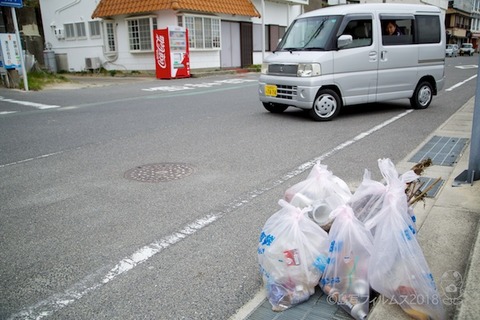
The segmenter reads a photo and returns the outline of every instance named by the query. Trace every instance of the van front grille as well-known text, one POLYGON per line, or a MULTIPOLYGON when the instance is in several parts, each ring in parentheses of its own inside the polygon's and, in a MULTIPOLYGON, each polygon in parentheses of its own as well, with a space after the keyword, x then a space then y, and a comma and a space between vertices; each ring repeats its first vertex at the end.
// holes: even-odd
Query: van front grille
POLYGON ((278 75, 289 76, 297 76, 297 72, 298 66, 297 64, 270 64, 268 67, 268 74, 278 75))
POLYGON ((292 100, 293 98, 297 96, 297 86, 281 85, 277 85, 277 98, 292 100))

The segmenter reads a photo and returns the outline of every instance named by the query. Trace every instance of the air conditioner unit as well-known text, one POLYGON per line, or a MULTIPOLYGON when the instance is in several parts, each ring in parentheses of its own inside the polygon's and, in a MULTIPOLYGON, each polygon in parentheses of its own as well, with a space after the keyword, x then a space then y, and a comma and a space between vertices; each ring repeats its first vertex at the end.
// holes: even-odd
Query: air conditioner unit
POLYGON ((101 67, 101 63, 100 58, 96 57, 92 57, 94 58, 85 58, 85 68, 88 69, 92 70, 96 69, 100 69, 101 67))

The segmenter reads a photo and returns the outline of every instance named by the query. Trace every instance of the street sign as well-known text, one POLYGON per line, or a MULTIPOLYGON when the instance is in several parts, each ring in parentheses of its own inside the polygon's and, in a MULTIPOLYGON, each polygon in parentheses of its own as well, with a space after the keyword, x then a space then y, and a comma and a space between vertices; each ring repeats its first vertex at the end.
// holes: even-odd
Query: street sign
POLYGON ((18 8, 22 8, 23 6, 23 0, 0 0, 0 6, 5 6, 18 8))
POLYGON ((3 62, 3 67, 6 69, 13 69, 20 68, 22 64, 20 54, 20 48, 15 34, 2 33, 0 36, 0 58, 3 62))

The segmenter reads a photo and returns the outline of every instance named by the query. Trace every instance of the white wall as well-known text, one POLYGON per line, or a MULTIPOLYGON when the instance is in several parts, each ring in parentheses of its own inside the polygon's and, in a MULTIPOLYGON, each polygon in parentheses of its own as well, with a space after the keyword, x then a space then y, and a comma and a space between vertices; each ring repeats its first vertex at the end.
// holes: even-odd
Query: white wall
MULTIPOLYGON (((448 0, 386 0, 387 3, 399 3, 420 4, 427 4, 439 7, 443 11, 445 12, 448 8, 448 0)), ((382 0, 362 0, 359 2, 364 3, 381 3, 384 1, 382 0)))
MULTIPOLYGON (((265 6, 265 13, 264 18, 256 18, 252 18, 252 22, 261 24, 263 19, 264 19, 265 24, 275 24, 287 26, 300 14, 302 13, 302 5, 291 5, 286 2, 282 3, 264 0, 265 6)), ((257 9, 257 10, 263 16, 262 9, 262 0, 252 0, 253 3, 257 9)))
MULTIPOLYGON (((286 2, 282 3, 265 0, 264 2, 265 6, 265 14, 262 13, 262 0, 253 0, 254 5, 263 17, 264 18, 252 18, 252 22, 255 24, 262 24, 263 20, 265 25, 273 24, 274 25, 289 26, 293 21, 298 16, 303 13, 303 6, 299 5, 291 5, 286 2)), ((262 64, 263 58, 272 53, 270 52, 253 52, 253 64, 262 64)))
POLYGON ((97 4, 98 0, 94 1, 68 0, 70 1, 60 0, 40 0, 40 5, 42 13, 42 20, 45 37, 45 43, 49 45, 55 53, 67 53, 68 65, 70 69, 81 71, 85 66, 85 57, 102 57, 102 52, 103 40, 100 38, 92 40, 89 36, 88 21, 91 21, 91 14, 94 10, 97 4), (63 29, 64 23, 74 23, 77 22, 86 22, 87 39, 81 40, 61 40, 56 38, 55 30, 63 29))

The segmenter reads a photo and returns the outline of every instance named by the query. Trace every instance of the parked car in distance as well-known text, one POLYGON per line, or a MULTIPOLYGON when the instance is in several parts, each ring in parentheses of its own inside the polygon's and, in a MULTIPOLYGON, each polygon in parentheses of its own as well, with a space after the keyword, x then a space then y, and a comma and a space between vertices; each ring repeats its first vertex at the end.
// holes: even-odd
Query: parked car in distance
POLYGON ((449 57, 457 57, 459 49, 458 50, 458 45, 454 44, 448 44, 446 47, 446 56, 449 57))
POLYGON ((471 56, 473 55, 475 50, 472 43, 463 43, 460 48, 459 50, 459 54, 463 56, 463 55, 467 55, 471 56))

